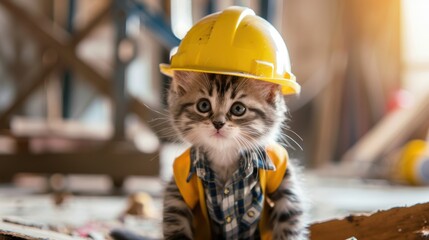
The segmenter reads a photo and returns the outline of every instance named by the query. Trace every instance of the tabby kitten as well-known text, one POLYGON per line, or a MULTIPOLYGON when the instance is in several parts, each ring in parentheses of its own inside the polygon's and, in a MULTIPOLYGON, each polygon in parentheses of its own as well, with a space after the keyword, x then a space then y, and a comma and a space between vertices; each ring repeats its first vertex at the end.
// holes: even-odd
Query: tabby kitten
MULTIPOLYGON (((211 220, 211 231, 213 239, 259 239, 259 231, 256 223, 246 224, 247 215, 251 217, 256 213, 249 214, 248 209, 260 209, 261 203, 255 200, 265 201, 261 197, 257 171, 253 171, 254 164, 258 164, 255 159, 266 159, 264 147, 275 141, 279 136, 282 124, 285 120, 286 106, 279 86, 271 83, 234 76, 180 71, 176 71, 173 78, 168 100, 170 113, 173 126, 184 140, 192 144, 192 153, 195 158, 197 173, 206 170, 213 173, 213 185, 208 184, 204 185, 207 207, 211 220), (238 173, 252 169, 245 174, 247 187, 235 192, 235 196, 242 197, 242 209, 240 213, 247 212, 247 214, 238 214, 234 228, 225 227, 220 219, 225 216, 225 207, 222 193, 225 186, 241 178, 238 173), (253 195, 253 199, 247 200, 246 195, 253 195), (218 193, 214 196, 209 196, 216 189, 218 193)), ((297 182, 295 169, 290 161, 280 186, 274 193, 267 196, 275 205, 269 210, 270 218, 269 220, 273 230, 273 239, 305 239, 305 226, 303 216, 304 212, 301 193, 297 182)), ((194 230, 192 225, 193 217, 192 210, 188 208, 176 184, 174 179, 168 184, 165 194, 163 216, 163 230, 165 239, 193 239, 194 230)), ((204 172, 199 178, 205 178, 204 172)), ((264 161, 261 165, 269 165, 264 161)), ((239 208, 231 208, 240 212, 239 208)))

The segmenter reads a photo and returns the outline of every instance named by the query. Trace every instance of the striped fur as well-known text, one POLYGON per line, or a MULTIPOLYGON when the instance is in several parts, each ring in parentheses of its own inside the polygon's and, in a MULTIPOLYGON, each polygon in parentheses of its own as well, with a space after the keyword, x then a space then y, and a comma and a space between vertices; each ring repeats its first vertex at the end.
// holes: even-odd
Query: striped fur
POLYGON ((307 234, 305 218, 306 218, 305 213, 306 213, 305 202, 300 187, 300 183, 298 177, 299 175, 297 167, 295 167, 294 161, 290 161, 283 179, 278 189, 273 193, 268 196, 270 200, 274 202, 274 206, 271 210, 270 215, 270 221, 273 227, 273 240, 299 240, 307 238, 307 234))
MULTIPOLYGON (((208 156, 211 169, 215 172, 221 183, 225 183, 237 168, 240 151, 254 149, 267 145, 276 140, 281 134, 281 128, 286 118, 286 106, 278 85, 255 80, 226 75, 184 72, 176 71, 171 86, 168 99, 172 125, 182 139, 205 150, 208 156), (232 114, 231 106, 238 102, 243 104, 247 111, 241 116, 232 114), (202 99, 208 100, 211 108, 206 112, 198 111, 198 102, 202 99), (224 122, 223 126, 219 129, 214 128, 216 122, 224 122)), ((304 211, 302 205, 302 195, 295 177, 295 170, 292 166, 287 172, 279 189, 269 197, 276 203, 271 212, 271 222, 273 226, 275 239, 304 239, 305 227, 302 216, 304 211)), ((164 203, 164 234, 167 239, 192 239, 192 215, 191 210, 187 208, 173 180, 167 187, 164 203)))
POLYGON ((188 208, 182 197, 176 184, 172 179, 166 189, 164 198, 163 217, 163 230, 165 240, 193 239, 192 221, 193 217, 192 211, 188 208))

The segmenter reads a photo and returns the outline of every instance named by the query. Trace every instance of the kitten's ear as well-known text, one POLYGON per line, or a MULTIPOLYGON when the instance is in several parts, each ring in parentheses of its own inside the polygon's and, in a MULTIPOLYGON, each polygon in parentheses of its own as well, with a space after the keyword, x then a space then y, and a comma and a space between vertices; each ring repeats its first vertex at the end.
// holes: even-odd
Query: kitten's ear
POLYGON ((171 83, 171 89, 176 93, 180 95, 184 95, 187 91, 189 88, 191 84, 193 75, 191 72, 183 71, 175 71, 174 74, 174 76, 171 83))
POLYGON ((274 103, 279 95, 281 96, 281 86, 277 84, 270 83, 268 82, 258 81, 258 88, 259 88, 262 95, 268 103, 274 103))

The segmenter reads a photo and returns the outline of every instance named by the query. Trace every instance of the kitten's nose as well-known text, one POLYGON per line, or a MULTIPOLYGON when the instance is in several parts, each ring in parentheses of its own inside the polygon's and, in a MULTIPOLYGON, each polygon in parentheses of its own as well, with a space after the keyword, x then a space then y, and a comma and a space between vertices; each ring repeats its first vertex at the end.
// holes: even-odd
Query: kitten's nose
POLYGON ((225 122, 223 121, 212 121, 212 122, 214 126, 218 131, 220 129, 224 126, 225 122))

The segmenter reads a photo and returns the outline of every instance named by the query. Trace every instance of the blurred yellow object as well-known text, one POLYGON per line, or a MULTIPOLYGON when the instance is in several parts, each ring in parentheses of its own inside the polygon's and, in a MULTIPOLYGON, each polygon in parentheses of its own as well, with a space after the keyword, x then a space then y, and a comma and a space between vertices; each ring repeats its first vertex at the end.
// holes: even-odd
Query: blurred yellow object
POLYGON ((139 192, 132 194, 128 199, 128 206, 124 214, 125 215, 132 215, 142 217, 152 217, 156 216, 156 212, 153 201, 152 197, 148 194, 144 192, 139 192))
POLYGON ((429 142, 421 140, 413 140, 406 144, 402 152, 401 156, 399 160, 398 168, 398 172, 402 180, 408 183, 416 185, 420 185, 429 184, 429 142))
POLYGON ((172 56, 171 65, 165 64, 160 65, 161 72, 169 76, 173 76, 175 71, 191 71, 231 75, 251 78, 265 81, 281 85, 283 94, 295 94, 300 92, 300 87, 291 71, 290 61, 287 48, 280 34, 270 23, 258 16, 249 8, 233 6, 228 8, 224 11, 212 14, 202 19, 191 28, 182 41, 178 48, 177 53, 172 56))

